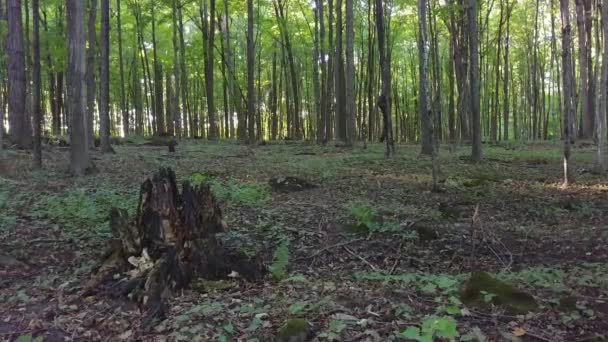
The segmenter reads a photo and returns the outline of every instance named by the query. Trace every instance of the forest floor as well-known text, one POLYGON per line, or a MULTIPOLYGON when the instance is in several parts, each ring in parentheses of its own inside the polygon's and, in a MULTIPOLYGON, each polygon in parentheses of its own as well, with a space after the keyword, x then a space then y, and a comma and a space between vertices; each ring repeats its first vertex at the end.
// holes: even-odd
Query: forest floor
POLYGON ((593 148, 577 146, 572 157, 577 182, 567 189, 560 189, 562 165, 560 144, 484 145, 485 160, 479 164, 468 162, 468 146, 444 147, 440 154, 442 192, 431 193, 431 159, 419 156, 419 146, 398 145, 395 159, 385 160, 381 144, 345 149, 298 144, 281 144, 251 147, 230 143, 185 142, 171 155, 165 147, 118 145, 114 155, 93 154, 97 172, 80 180, 68 176, 69 151, 61 147, 45 148, 45 171, 31 172, 27 154, 8 150, 0 160, 0 341, 41 335, 45 341, 81 340, 270 341, 290 317, 308 320, 318 341, 375 341, 406 340, 406 336, 423 341, 441 337, 465 341, 601 341, 608 333, 608 180, 592 173, 593 148), (172 294, 168 318, 147 331, 141 328, 142 317, 136 304, 126 299, 99 295, 82 297, 82 289, 109 240, 108 211, 113 206, 135 211, 141 182, 162 166, 172 167, 181 181, 198 172, 211 181, 216 196, 225 203, 224 216, 229 229, 221 238, 238 241, 247 249, 261 255, 275 271, 286 265, 287 274, 278 278, 268 275, 262 283, 250 283, 237 278, 221 282, 200 282, 204 285, 172 294), (486 307, 465 306, 458 298, 471 272, 484 271, 533 295, 540 307, 532 313, 514 314, 500 305, 491 305, 494 294, 486 292, 486 307), (271 177, 298 176, 319 187, 299 192, 274 192, 268 184, 271 177))

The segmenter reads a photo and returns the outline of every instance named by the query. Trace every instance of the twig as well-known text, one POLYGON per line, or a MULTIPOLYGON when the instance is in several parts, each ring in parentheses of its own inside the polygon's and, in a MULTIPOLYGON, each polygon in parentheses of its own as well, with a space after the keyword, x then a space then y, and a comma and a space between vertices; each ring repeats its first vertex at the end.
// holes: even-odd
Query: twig
POLYGON ((311 259, 331 249, 341 247, 358 242, 364 240, 360 238, 356 239, 342 242, 328 246, 325 247, 321 249, 309 256, 299 258, 296 260, 304 260, 311 259))
POLYGON ((372 264, 364 258, 359 255, 355 253, 350 249, 346 246, 344 246, 346 245, 342 246, 347 252, 353 256, 354 256, 362 261, 368 265, 373 271, 377 271, 378 270, 377 267, 372 264))

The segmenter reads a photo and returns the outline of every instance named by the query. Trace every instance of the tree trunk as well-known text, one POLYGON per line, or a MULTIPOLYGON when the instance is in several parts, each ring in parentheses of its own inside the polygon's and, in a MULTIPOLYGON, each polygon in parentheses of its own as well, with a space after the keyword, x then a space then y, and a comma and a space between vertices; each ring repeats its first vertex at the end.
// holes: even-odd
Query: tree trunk
POLYGON ((67 32, 68 48, 67 73, 68 95, 68 112, 71 120, 70 139, 70 172, 74 175, 79 176, 83 176, 92 166, 86 139, 86 134, 85 117, 86 113, 85 98, 85 77, 86 69, 84 23, 84 2, 81 0, 67 0, 67 32))
MULTIPOLYGON (((314 46, 312 57, 313 73, 313 82, 314 104, 316 120, 316 140, 319 145, 323 142, 324 121, 322 110, 321 88, 319 76, 319 59, 321 54, 320 50, 319 35, 319 13, 321 10, 320 6, 322 6, 319 0, 315 0, 315 8, 313 8, 314 20, 313 42, 314 46)), ((273 68, 276 68, 276 62, 273 58, 273 68)))
POLYGON ((467 11, 469 35, 470 67, 470 79, 471 95, 470 99, 471 103, 472 122, 473 120, 472 129, 473 138, 472 143, 472 160, 476 162, 480 162, 482 157, 481 144, 480 109, 480 98, 479 91, 480 87, 479 74, 478 34, 477 25, 477 0, 467 0, 467 11))
POLYGON ((121 10, 121 0, 116 0, 117 29, 118 37, 118 56, 119 62, 120 84, 120 107, 122 118, 122 124, 123 132, 124 136, 129 136, 131 131, 129 116, 129 114, 126 103, 125 83, 124 70, 123 52, 122 43, 122 33, 121 10))
POLYGON ((163 98, 163 74, 162 65, 158 57, 157 52, 156 26, 155 19, 155 1, 152 5, 151 13, 152 29, 152 44, 154 63, 154 116, 156 120, 156 135, 165 135, 165 124, 163 98))
MULTIPOLYGON (((173 47, 173 75, 175 86, 175 91, 171 98, 170 115, 167 117, 171 120, 170 127, 170 134, 174 135, 181 139, 181 124, 180 101, 180 76, 179 57, 180 51, 183 55, 184 51, 180 49, 177 38, 179 29, 178 25, 177 0, 172 0, 172 17, 173 31, 172 41, 173 47)), ((171 78, 167 76, 167 93, 171 87, 171 78)), ((171 75, 168 72, 167 75, 171 75)))
MULTIPOLYGON (((39 8, 39 0, 33 0, 32 4, 33 22, 33 54, 32 77, 32 83, 33 120, 34 135, 33 148, 33 165, 35 169, 42 169, 41 133, 42 116, 41 101, 41 86, 40 53, 40 34, 39 25, 40 21, 39 8)), ((0 121, 4 120, 3 113, 0 117, 0 121)), ((2 144, 1 135, 0 137, 0 145, 2 144)), ((4 129, 0 126, 0 130, 4 129)))
POLYGON ((102 153, 107 153, 114 152, 110 144, 110 107, 109 103, 110 99, 109 86, 110 80, 109 75, 110 67, 109 62, 110 44, 109 33, 110 29, 109 16, 109 0, 101 0, 101 23, 100 46, 100 67, 100 109, 99 113, 100 119, 100 149, 102 153))
POLYGON ((379 49, 382 86, 380 95, 378 99, 378 105, 383 115, 384 126, 383 131, 383 137, 386 149, 385 154, 387 158, 391 158, 394 154, 394 145, 392 129, 391 106, 391 71, 390 62, 387 57, 386 46, 385 24, 384 9, 382 0, 375 0, 375 12, 378 41, 378 47, 379 49))
POLYGON ((353 0, 345 0, 346 38, 346 64, 345 87, 345 122, 346 140, 347 144, 351 146, 354 145, 356 137, 356 118, 355 95, 355 73, 356 73, 354 61, 354 25, 353 0))
POLYGON ((20 148, 30 148, 31 144, 31 135, 29 125, 28 113, 26 105, 26 84, 25 65, 21 2, 20 0, 7 0, 7 19, 8 31, 6 41, 6 47, 8 59, 8 111, 10 132, 9 137, 9 142, 20 148))
MULTIPOLYGON (((192 127, 188 123, 188 119, 191 114, 188 87, 188 79, 186 71, 185 52, 184 27, 183 22, 182 7, 178 6, 177 10, 179 31, 180 49, 180 75, 179 80, 180 84, 179 89, 181 92, 181 109, 178 107, 177 119, 176 126, 180 129, 179 136, 184 135, 182 136, 188 137, 189 132, 188 127, 190 126, 192 131, 192 127)), ((178 88, 176 84, 176 93, 178 88)))
POLYGON ((606 116, 608 108, 608 0, 603 0, 601 6, 601 18, 603 37, 604 37, 602 50, 603 56, 602 61, 600 82, 597 87, 599 95, 598 99, 600 102, 599 109, 596 113, 597 139, 598 143, 597 150, 597 163, 599 172, 604 173, 606 169, 606 116))
POLYGON ((506 4, 505 6, 507 11, 506 22, 506 35, 504 45, 505 45, 504 58, 503 94, 503 140, 508 141, 509 139, 509 115, 510 117, 509 108, 509 59, 510 37, 510 22, 511 8, 509 5, 509 0, 506 0, 506 4))
POLYGON ((207 108, 209 123, 209 134, 208 136, 209 140, 217 140, 218 136, 218 128, 216 122, 214 100, 214 75, 213 71, 214 53, 215 21, 215 8, 216 0, 210 0, 208 23, 206 18, 204 19, 206 24, 203 28, 207 27, 208 32, 204 33, 206 46, 205 47, 205 80, 206 92, 207 108))
POLYGON ((563 124, 564 132, 563 136, 564 144, 564 175, 563 186, 567 187, 570 180, 570 170, 569 161, 571 153, 572 129, 572 119, 574 115, 574 102, 573 76, 571 51, 571 30, 569 6, 569 0, 560 0, 560 7, 562 26, 562 59, 563 71, 562 84, 564 103, 563 124))
POLYGON ((367 94, 368 116, 368 138, 370 142, 376 141, 376 107, 374 99, 374 89, 375 73, 374 75, 375 66, 374 35, 374 31, 372 11, 373 5, 372 0, 368 0, 368 6, 367 21, 369 29, 368 30, 368 57, 367 94))
POLYGON ((96 91, 95 68, 95 56, 97 52, 96 20, 97 14, 97 0, 90 0, 88 12, 89 12, 87 34, 88 38, 86 54, 86 61, 87 65, 86 70, 86 82, 87 86, 86 93, 86 104, 87 108, 85 120, 88 147, 93 149, 94 143, 94 123, 95 103, 96 91))
POLYGON ((253 39, 254 31, 254 25, 253 0, 247 0, 247 9, 248 13, 247 22, 247 64, 247 91, 248 95, 247 100, 247 109, 248 131, 248 139, 249 143, 254 143, 256 140, 254 123, 255 125, 255 104, 254 81, 255 48, 253 39))
POLYGON ((576 0, 576 16, 578 37, 580 81, 580 88, 581 120, 582 123, 579 134, 583 138, 590 138, 592 134, 592 126, 593 114, 590 107, 589 109, 588 76, 588 68, 589 68, 587 56, 588 52, 587 51, 588 48, 586 36, 584 5, 583 0, 576 0))
POLYGON ((432 113, 429 107, 428 70, 428 54, 427 45, 426 18, 427 5, 426 0, 418 0, 418 42, 419 64, 419 93, 418 110, 421 123, 422 148, 421 153, 427 155, 431 155, 433 151, 432 140, 432 118, 431 120, 432 113))

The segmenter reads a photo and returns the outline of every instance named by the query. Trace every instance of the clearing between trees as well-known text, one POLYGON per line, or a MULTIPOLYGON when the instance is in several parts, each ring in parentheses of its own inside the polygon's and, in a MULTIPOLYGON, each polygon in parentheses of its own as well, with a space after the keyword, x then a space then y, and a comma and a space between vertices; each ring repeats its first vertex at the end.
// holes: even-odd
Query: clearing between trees
POLYGON ((226 142, 206 143, 185 141, 171 154, 162 146, 115 145, 116 154, 92 153, 97 173, 78 179, 67 175, 69 150, 51 146, 45 153, 45 171, 30 171, 31 155, 7 149, 0 173, 0 341, 41 336, 44 341, 84 340, 259 341, 388 341, 392 340, 529 341, 603 341, 608 330, 608 181, 585 169, 593 163, 594 151, 589 147, 575 147, 571 165, 576 182, 566 189, 560 188, 563 173, 560 144, 497 144, 484 146, 485 161, 471 164, 469 146, 445 147, 441 153, 440 192, 431 192, 431 158, 420 156, 418 145, 398 145, 396 157, 386 160, 380 144, 351 148, 320 147, 301 143, 249 146, 226 142), (246 269, 225 271, 221 277, 193 278, 185 288, 161 293, 166 305, 163 315, 152 315, 131 291, 119 294, 115 287, 150 269, 143 254, 129 259, 130 268, 113 273, 105 283, 89 287, 112 240, 110 212, 113 207, 133 218, 137 213, 142 183, 165 166, 173 169, 179 190, 184 180, 195 189, 208 186, 219 204, 217 245, 261 261, 262 276, 249 276, 246 269))

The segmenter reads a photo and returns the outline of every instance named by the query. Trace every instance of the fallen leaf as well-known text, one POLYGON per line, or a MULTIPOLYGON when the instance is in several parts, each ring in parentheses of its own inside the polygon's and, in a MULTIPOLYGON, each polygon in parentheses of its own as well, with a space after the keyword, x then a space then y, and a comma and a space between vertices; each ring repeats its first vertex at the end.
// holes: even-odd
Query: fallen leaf
POLYGON ((524 336, 526 334, 526 330, 520 327, 517 327, 513 329, 513 334, 518 337, 524 336))

